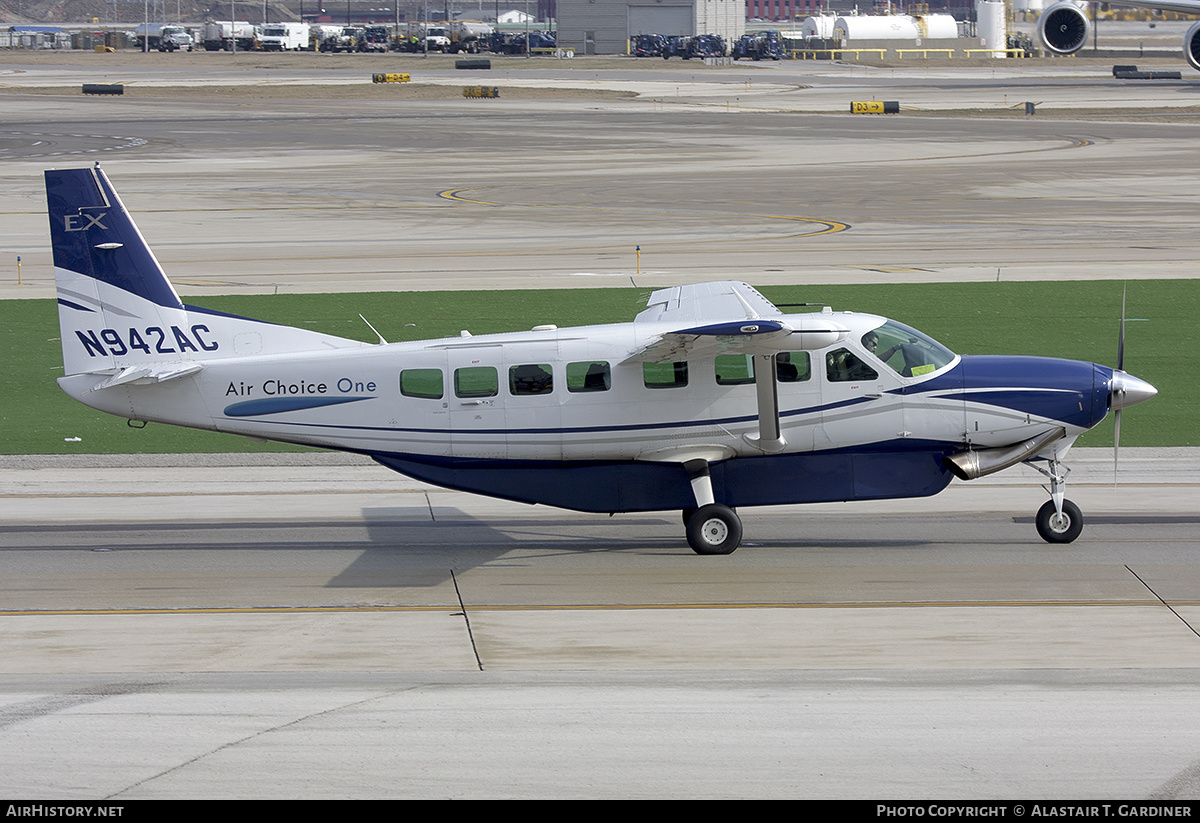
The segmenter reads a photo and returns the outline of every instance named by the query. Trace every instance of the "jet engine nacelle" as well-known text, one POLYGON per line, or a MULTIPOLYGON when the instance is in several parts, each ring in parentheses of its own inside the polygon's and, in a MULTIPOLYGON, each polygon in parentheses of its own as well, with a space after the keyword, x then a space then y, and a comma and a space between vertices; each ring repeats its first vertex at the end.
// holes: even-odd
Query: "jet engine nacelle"
POLYGON ((1200 70, 1200 21, 1190 27, 1184 38, 1183 48, 1186 60, 1193 69, 1200 70))
MULTIPOLYGON (((1044 46, 1052 53, 1063 55, 1074 53, 1086 43, 1091 33, 1091 24, 1082 6, 1070 0, 1065 0, 1051 6, 1043 12, 1039 21, 1038 30, 1039 37, 1044 46)), ((1189 42, 1192 35, 1189 31, 1189 42)))

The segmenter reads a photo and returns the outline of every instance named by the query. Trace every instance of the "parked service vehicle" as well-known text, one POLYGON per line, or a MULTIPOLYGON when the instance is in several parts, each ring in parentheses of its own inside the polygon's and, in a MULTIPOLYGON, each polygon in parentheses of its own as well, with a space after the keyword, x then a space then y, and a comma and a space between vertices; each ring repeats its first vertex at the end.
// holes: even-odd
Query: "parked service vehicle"
POLYGON ((290 22, 264 24, 259 39, 259 48, 264 51, 294 51, 307 50, 309 46, 310 29, 309 24, 290 22))
POLYGON ((231 50, 235 47, 241 50, 250 50, 254 48, 256 38, 258 33, 256 27, 246 21, 211 21, 205 24, 203 36, 203 43, 206 51, 231 50))
POLYGON ((640 34, 630 37, 630 53, 636 57, 662 57, 667 45, 667 38, 661 34, 640 34))
POLYGON ((494 28, 490 24, 476 21, 452 21, 449 27, 450 44, 448 49, 453 53, 479 53, 485 49, 494 32, 494 28))
POLYGON ((327 36, 321 41, 318 48, 321 52, 348 53, 358 50, 359 43, 362 36, 363 30, 358 27, 346 26, 335 33, 327 36))
POLYGON ((151 49, 163 52, 172 52, 178 50, 192 51, 194 44, 192 36, 182 26, 158 24, 141 24, 134 29, 132 36, 135 46, 140 49, 151 49))
POLYGON ((526 36, 524 32, 495 32, 491 39, 491 51, 504 54, 522 55, 527 53, 531 50, 539 50, 543 51, 552 50, 557 46, 555 36, 552 32, 532 31, 528 35, 529 47, 526 46, 526 36))
POLYGON ((669 38, 667 46, 662 55, 664 59, 668 59, 672 56, 679 56, 686 60, 693 58, 718 57, 726 56, 728 53, 724 39, 718 35, 703 34, 692 36, 680 36, 669 38))
POLYGON ((780 32, 772 30, 749 33, 742 36, 734 47, 732 56, 735 61, 744 58, 756 60, 768 59, 775 60, 782 59, 784 52, 780 32))
POLYGON ((312 24, 310 27, 310 42, 309 47, 315 51, 323 51, 322 44, 327 40, 333 37, 340 36, 343 27, 339 25, 321 24, 312 24))
POLYGON ((451 44, 450 32, 449 28, 442 26, 429 26, 425 39, 428 51, 432 51, 445 52, 450 50, 451 44))
POLYGON ((388 52, 391 39, 389 27, 380 25, 368 26, 362 31, 362 35, 357 45, 357 50, 361 52, 388 52))

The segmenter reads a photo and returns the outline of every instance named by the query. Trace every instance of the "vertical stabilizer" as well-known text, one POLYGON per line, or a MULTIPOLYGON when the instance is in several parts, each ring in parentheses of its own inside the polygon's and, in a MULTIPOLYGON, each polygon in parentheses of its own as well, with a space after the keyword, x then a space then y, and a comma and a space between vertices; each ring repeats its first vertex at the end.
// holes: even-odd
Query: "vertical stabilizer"
POLYGON ((363 346, 360 342, 184 306, 102 169, 98 167, 45 171, 65 375, 102 374, 114 376, 108 383, 190 373, 195 362, 240 355, 262 355, 363 346))
POLYGON ((133 361, 167 359, 158 355, 177 354, 179 350, 170 340, 171 330, 187 320, 183 304, 105 175, 98 166, 93 168, 45 171, 47 197, 65 373, 100 372, 123 368, 133 361))
POLYGON ((147 244, 102 170, 97 166, 90 169, 50 170, 45 172, 53 254, 60 291, 64 275, 73 280, 81 276, 93 279, 147 300, 159 306, 182 309, 182 303, 147 244))

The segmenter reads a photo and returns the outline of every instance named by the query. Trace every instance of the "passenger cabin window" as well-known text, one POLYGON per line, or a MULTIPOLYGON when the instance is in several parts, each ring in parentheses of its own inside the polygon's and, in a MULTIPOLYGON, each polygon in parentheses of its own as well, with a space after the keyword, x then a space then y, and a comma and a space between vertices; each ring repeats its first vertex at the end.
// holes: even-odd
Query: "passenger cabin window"
POLYGON ((568 392, 576 393, 581 392, 596 392, 609 390, 611 386, 611 373, 609 363, 602 361, 568 363, 566 367, 566 383, 568 392))
POLYGON ((495 367, 463 367, 455 370, 454 376, 455 394, 457 398, 478 398, 496 396, 498 392, 498 374, 495 367))
POLYGON ((509 372, 509 383, 510 393, 515 396, 551 394, 553 388, 552 369, 549 364, 526 364, 510 367, 509 372))
POLYGON ((409 397, 431 399, 441 399, 444 394, 443 372, 439 369, 407 369, 400 372, 400 389, 403 396, 409 397))
POLYGON ((722 386, 753 384, 755 380, 754 364, 752 355, 732 355, 728 354, 715 356, 715 372, 717 384, 722 386))
POLYGON ((668 363, 643 363, 644 384, 647 388, 656 389, 685 387, 688 383, 688 362, 670 362, 668 363))
POLYGON ((836 350, 826 355, 827 374, 829 382, 853 382, 874 380, 878 378, 878 373, 868 365, 857 355, 844 347, 836 350))
POLYGON ((811 366, 809 353, 804 351, 796 352, 779 352, 775 358, 777 383, 791 383, 807 381, 811 379, 811 366))

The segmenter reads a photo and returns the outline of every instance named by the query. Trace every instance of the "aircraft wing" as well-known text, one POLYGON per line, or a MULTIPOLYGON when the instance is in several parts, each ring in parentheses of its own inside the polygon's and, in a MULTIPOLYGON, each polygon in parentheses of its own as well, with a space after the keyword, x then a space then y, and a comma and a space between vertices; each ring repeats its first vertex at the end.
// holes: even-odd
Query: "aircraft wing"
POLYGON ((694 324, 708 319, 725 318, 760 319, 766 317, 782 317, 783 313, 759 292, 745 282, 721 281, 672 287, 654 291, 647 302, 647 309, 637 315, 636 321, 676 322, 694 324))
POLYGON ((1155 9, 1193 15, 1200 15, 1200 0, 1178 0, 1163 2, 1156 0, 1114 0, 1113 5, 1155 9))
POLYGON ((690 357, 723 354, 772 355, 779 352, 823 348, 836 342, 848 332, 827 313, 786 315, 754 288, 744 283, 726 281, 674 287, 653 292, 645 310, 637 315, 636 322, 677 323, 681 328, 656 335, 622 362, 668 362, 685 360, 690 357))

